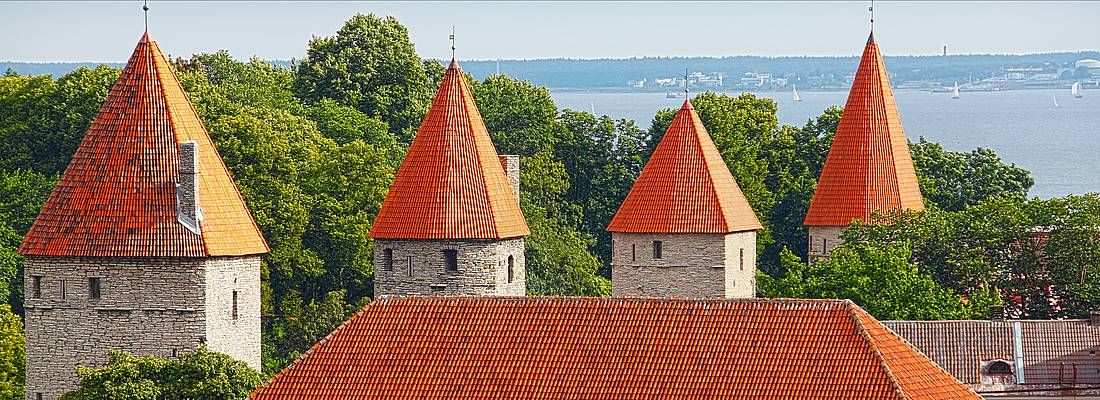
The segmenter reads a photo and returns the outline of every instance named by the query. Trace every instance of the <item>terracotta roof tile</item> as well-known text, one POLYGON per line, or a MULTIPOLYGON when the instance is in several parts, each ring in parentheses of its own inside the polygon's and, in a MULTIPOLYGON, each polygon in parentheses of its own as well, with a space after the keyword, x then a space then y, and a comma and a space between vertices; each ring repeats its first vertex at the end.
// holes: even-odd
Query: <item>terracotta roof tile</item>
POLYGON ((517 297, 511 298, 458 297, 387 297, 370 304, 250 396, 254 399, 523 399, 851 399, 976 399, 980 398, 849 301, 828 300, 744 299, 706 300, 517 297))
POLYGON ((530 233, 515 196, 457 62, 452 60, 432 105, 413 140, 370 232, 371 237, 393 239, 494 239, 526 236, 530 233))
POLYGON ((184 257, 226 256, 267 253, 268 249, 208 134, 155 41, 145 33, 77 149, 72 159, 20 247, 21 254, 57 256, 161 256, 184 257), (192 233, 176 219, 176 185, 180 174, 179 143, 196 141, 199 157, 199 198, 204 217, 199 234, 192 233))
POLYGON ((690 102, 686 99, 606 230, 613 232, 659 233, 726 233, 761 229, 761 225, 722 158, 690 102))
POLYGON ((868 221, 874 212, 900 209, 923 210, 923 203, 915 171, 881 54, 872 36, 865 47, 851 90, 804 223, 810 226, 846 226, 856 219, 868 221))

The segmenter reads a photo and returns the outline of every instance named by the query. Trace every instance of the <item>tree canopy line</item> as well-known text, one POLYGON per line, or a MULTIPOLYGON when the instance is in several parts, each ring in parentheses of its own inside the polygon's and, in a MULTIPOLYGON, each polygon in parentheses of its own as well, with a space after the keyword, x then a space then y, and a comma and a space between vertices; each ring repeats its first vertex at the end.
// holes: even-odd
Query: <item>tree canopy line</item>
MULTIPOLYGON (((954 153, 922 138, 910 144, 928 210, 924 212, 882 215, 888 224, 854 225, 844 233, 848 240, 829 259, 806 267, 807 232, 802 223, 842 110, 833 106, 801 127, 778 124, 775 102, 748 94, 736 96, 702 92, 691 101, 764 227, 759 236, 759 295, 773 297, 851 298, 880 319, 986 318, 990 306, 1005 305, 1011 315, 1024 318, 1081 317, 1100 303, 1100 246, 1096 243, 1100 198, 1089 195, 1043 200, 1026 198, 1033 181, 1027 170, 1002 162, 991 149, 954 153)), ((355 15, 334 36, 311 39, 307 57, 289 70, 259 60, 237 61, 224 51, 174 60, 173 65, 270 246, 262 264, 263 374, 269 376, 284 367, 372 299, 372 222, 445 70, 440 62, 419 57, 404 26, 391 16, 355 15)), ((480 81, 466 77, 499 154, 521 154, 521 206, 532 232, 526 242, 528 295, 610 295, 610 236, 605 229, 676 112, 658 109, 649 127, 575 110, 558 110, 546 88, 498 74, 480 81)), ((58 78, 9 74, 0 79, 0 210, 0 295, 9 303, 0 307, 0 396, 22 393, 22 259, 16 250, 120 71, 103 66, 76 70, 58 78)), ((117 353, 102 370, 82 369, 83 389, 72 398, 176 398, 170 382, 150 378, 158 374, 177 374, 177 379, 260 382, 258 377, 235 370, 241 366, 201 350, 175 364, 117 353)), ((204 398, 239 397, 246 386, 205 385, 206 391, 187 395, 204 398)))

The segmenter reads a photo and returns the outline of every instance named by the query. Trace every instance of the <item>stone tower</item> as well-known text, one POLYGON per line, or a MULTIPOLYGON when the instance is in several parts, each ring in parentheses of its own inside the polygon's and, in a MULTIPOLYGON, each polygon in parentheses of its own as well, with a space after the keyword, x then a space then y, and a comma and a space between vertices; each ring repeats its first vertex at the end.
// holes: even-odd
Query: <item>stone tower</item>
POLYGON ((530 233, 518 203, 519 159, 513 156, 498 157, 457 61, 452 60, 445 74, 438 92, 412 143, 374 223, 370 235, 374 238, 375 296, 394 295, 505 295, 521 296, 525 294, 525 278, 524 237, 530 233))
POLYGON ((923 211, 923 203, 915 171, 881 54, 872 33, 867 42, 845 107, 804 222, 809 232, 809 262, 828 256, 835 247, 842 243, 840 233, 854 220, 869 221, 875 212, 903 209, 923 211))
POLYGON ((607 228, 613 234, 612 287, 614 297, 677 297, 690 298, 753 297, 755 293, 756 232, 761 226, 690 102, 686 100, 607 228))
POLYGON ((111 348, 144 355, 175 357, 202 344, 260 369, 260 255, 269 250, 203 125, 155 41, 145 33, 19 249, 25 257, 26 365, 26 399, 55 399, 78 386, 75 365, 102 366, 111 348))

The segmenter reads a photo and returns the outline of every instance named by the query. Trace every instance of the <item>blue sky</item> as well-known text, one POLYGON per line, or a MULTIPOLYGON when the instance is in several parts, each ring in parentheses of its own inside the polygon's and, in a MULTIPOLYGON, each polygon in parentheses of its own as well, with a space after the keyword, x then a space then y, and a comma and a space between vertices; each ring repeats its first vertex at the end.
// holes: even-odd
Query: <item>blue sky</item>
MULTIPOLYGON (((649 56, 802 55, 853 55, 860 51, 868 29, 867 2, 329 2, 213 2, 153 1, 150 5, 150 30, 166 52, 179 56, 225 49, 238 58, 286 59, 303 56, 310 36, 331 35, 355 12, 394 15, 406 25, 420 55, 444 59, 450 52, 447 36, 452 25, 457 26, 459 59, 572 57, 581 58, 649 56)), ((1100 17, 1100 2, 880 2, 876 2, 876 37, 887 54, 939 54, 946 43, 951 53, 1019 53, 1100 49, 1097 21, 1100 17)), ((15 2, 0 2, 0 61, 125 61, 143 30, 141 2, 15 2)))

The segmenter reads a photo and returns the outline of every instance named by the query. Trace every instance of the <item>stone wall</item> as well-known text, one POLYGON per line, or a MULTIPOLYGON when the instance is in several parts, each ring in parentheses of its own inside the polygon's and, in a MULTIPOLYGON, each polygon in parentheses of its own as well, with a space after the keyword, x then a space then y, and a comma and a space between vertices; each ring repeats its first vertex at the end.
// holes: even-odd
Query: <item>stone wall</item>
MULTIPOLYGON (((249 293, 245 298, 255 297, 254 315, 244 320, 256 322, 250 327, 238 319, 237 333, 254 332, 228 341, 224 337, 211 344, 211 351, 236 352, 239 359, 257 367, 259 358, 258 257, 204 259, 200 258, 112 258, 28 256, 24 278, 26 287, 26 399, 36 399, 36 393, 42 393, 44 399, 55 399, 78 386, 75 368, 77 364, 95 367, 104 365, 108 358, 107 349, 121 349, 135 354, 174 357, 207 341, 207 300, 219 298, 205 294, 208 267, 221 279, 235 274, 228 271, 236 266, 254 270, 256 277, 248 282, 238 277, 238 284, 254 286, 241 291, 249 293), (99 278, 101 294, 100 299, 92 299, 89 278, 99 278), (41 297, 35 298, 34 279, 41 276, 41 297)), ((226 328, 217 328, 213 331, 223 332, 226 328)))
POLYGON ((506 174, 509 184, 518 202, 520 199, 520 156, 516 155, 500 155, 499 158, 501 164, 506 174))
POLYGON ((808 245, 808 262, 811 264, 818 259, 825 258, 830 254, 834 248, 844 243, 840 236, 843 231, 846 227, 834 226, 810 226, 808 229, 809 236, 808 245))
POLYGON ((260 256, 249 256, 247 257, 222 257, 210 259, 205 263, 206 331, 206 343, 209 350, 226 354, 258 370, 262 368, 261 360, 260 267, 260 256), (233 295, 236 291, 236 319, 233 314, 233 295))
POLYGON ((523 237, 499 240, 404 240, 376 239, 374 249, 375 277, 375 296, 394 295, 502 295, 521 296, 525 294, 525 262, 523 237), (455 250, 457 254, 457 271, 446 271, 444 250, 455 250), (508 282, 508 257, 513 257, 512 282, 508 282), (392 253, 392 269, 388 264, 391 259, 385 255, 388 248, 392 253))
POLYGON ((755 231, 729 234, 659 234, 613 233, 612 276, 613 297, 671 297, 694 298, 749 297, 755 296, 755 231), (661 241, 661 258, 655 258, 653 241, 661 241), (742 251, 745 263, 742 270, 742 251))

